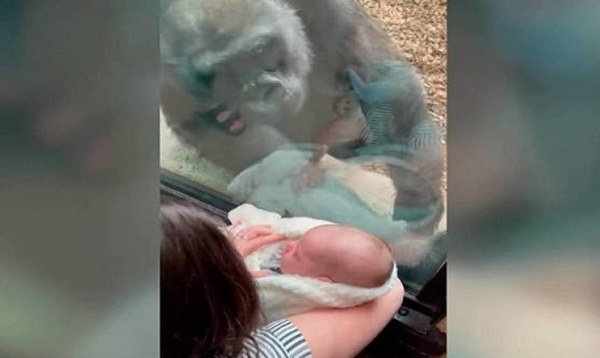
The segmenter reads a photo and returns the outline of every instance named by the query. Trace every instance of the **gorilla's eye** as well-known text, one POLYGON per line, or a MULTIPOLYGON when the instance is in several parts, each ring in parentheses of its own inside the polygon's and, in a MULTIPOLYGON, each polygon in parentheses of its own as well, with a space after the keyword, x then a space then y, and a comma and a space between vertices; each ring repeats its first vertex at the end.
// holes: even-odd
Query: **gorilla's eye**
POLYGON ((287 67, 287 63, 284 59, 280 59, 273 65, 265 68, 265 71, 270 72, 281 72, 286 71, 287 67))
POLYGON ((264 43, 262 43, 255 47, 254 51, 259 54, 261 54, 265 52, 266 46, 264 43))
POLYGON ((212 86, 215 78, 215 74, 213 73, 196 72, 194 77, 197 84, 205 88, 210 89, 212 86))
POLYGON ((277 68, 279 71, 283 71, 287 70, 287 61, 285 59, 281 58, 277 63, 277 68))

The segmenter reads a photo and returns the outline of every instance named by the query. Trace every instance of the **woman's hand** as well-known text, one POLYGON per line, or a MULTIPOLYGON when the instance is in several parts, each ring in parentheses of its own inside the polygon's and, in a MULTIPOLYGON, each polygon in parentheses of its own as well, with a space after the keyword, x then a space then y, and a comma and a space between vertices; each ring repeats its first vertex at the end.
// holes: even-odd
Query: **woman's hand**
POLYGON ((244 258, 260 248, 266 245, 280 242, 285 240, 285 236, 280 234, 274 234, 269 226, 265 225, 251 226, 246 228, 240 229, 234 226, 230 231, 230 239, 232 243, 241 256, 244 258))

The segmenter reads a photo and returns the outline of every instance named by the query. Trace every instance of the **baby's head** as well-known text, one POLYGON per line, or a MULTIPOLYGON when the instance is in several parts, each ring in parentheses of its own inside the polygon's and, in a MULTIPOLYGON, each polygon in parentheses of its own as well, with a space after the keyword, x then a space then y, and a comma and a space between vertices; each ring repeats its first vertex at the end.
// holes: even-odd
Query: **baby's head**
POLYGON ((390 276, 394 262, 388 246, 380 239, 359 229, 340 225, 324 225, 309 230, 297 240, 286 244, 280 263, 281 271, 286 274, 295 274, 317 278, 325 281, 334 282, 363 287, 378 287, 385 283, 390 276))

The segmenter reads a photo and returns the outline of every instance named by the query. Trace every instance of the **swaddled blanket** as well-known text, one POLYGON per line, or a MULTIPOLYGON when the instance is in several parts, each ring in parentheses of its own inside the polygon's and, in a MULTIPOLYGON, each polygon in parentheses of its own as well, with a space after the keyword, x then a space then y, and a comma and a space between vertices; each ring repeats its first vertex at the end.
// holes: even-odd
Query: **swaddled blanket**
MULTIPOLYGON (((281 318, 308 311, 318 307, 335 307, 342 308, 355 306, 374 299, 389 292, 397 278, 397 271, 395 265, 391 275, 386 283, 379 287, 373 288, 366 288, 337 283, 324 282, 315 278, 289 274, 278 274, 255 279, 258 286, 262 310, 268 323, 281 318)), ((229 212, 228 217, 232 223, 240 223, 244 225, 270 225, 274 232, 284 234, 288 240, 296 240, 307 231, 318 226, 332 224, 332 222, 303 217, 289 218, 283 218, 278 214, 259 209, 249 204, 244 204, 229 212)), ((281 242, 276 244, 268 245, 247 257, 245 261, 250 270, 259 270, 264 262, 273 256, 281 247, 281 242)))

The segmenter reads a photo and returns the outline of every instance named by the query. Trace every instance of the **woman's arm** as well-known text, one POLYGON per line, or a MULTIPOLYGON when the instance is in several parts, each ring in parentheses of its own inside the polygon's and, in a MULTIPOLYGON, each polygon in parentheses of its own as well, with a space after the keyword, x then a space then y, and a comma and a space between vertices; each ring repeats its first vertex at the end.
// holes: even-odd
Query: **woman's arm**
POLYGON ((310 347, 313 357, 318 358, 348 358, 355 357, 385 326, 391 319, 396 311, 400 308, 404 293, 404 288, 398 279, 389 293, 372 301, 356 307, 343 309, 318 309, 288 318, 300 331, 310 347))

